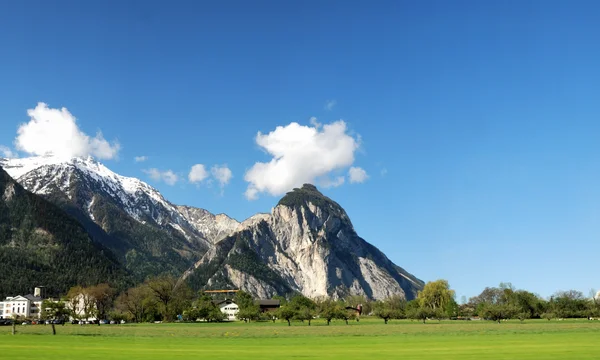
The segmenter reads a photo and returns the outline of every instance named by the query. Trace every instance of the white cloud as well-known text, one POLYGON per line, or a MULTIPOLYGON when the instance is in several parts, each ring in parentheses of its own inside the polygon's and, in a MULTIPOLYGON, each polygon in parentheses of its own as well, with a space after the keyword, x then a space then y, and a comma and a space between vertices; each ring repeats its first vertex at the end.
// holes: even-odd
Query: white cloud
POLYGON ((178 177, 173 171, 169 170, 165 171, 161 171, 155 168, 149 168, 151 169, 143 170, 143 172, 144 172, 150 176, 153 180, 158 181, 162 181, 169 185, 174 185, 179 179, 178 177))
POLYGON ((320 185, 325 188, 335 187, 339 187, 345 183, 345 177, 343 176, 339 176, 333 179, 327 178, 323 179, 320 181, 320 185))
POLYGON ((218 181, 220 186, 223 187, 228 184, 232 177, 233 177, 232 172, 227 166, 228 165, 214 165, 211 169, 211 173, 214 178, 218 181))
POLYGON ((143 162, 149 159, 148 158, 147 156, 137 156, 135 157, 134 158, 135 162, 143 162))
POLYGON ((314 116, 310 118, 309 123, 314 127, 318 129, 323 125, 317 121, 319 120, 314 116))
POLYGON ((366 171, 363 169, 359 167, 351 167, 348 172, 350 183, 361 183, 365 182, 368 178, 369 177, 366 171))
POLYGON ((18 156, 19 155, 8 147, 1 145, 0 146, 0 153, 1 157, 8 158, 17 158, 18 156))
POLYGON ((190 183, 199 183, 209 177, 209 172, 208 172, 203 164, 196 164, 192 166, 188 175, 188 179, 190 183))
POLYGON ((381 169, 380 173, 382 177, 386 176, 388 172, 387 168, 382 168, 384 169, 381 169))
POLYGON ((324 106, 325 110, 330 111, 337 105, 337 101, 335 100, 328 100, 324 106))
POLYGON ((56 109, 49 108, 47 104, 41 102, 34 108, 27 111, 30 121, 20 125, 18 129, 15 144, 17 149, 33 155, 42 155, 51 154, 62 157, 86 156, 90 155, 100 159, 112 159, 116 157, 121 145, 115 142, 111 143, 104 139, 102 133, 98 132, 95 137, 90 137, 79 129, 76 119, 66 108, 56 109))
POLYGON ((275 196, 283 194, 288 191, 305 183, 313 183, 326 181, 332 171, 345 168, 352 165, 354 161, 354 154, 359 145, 358 139, 348 134, 346 124, 342 119, 330 124, 326 124, 321 128, 300 125, 294 122, 286 126, 280 126, 268 134, 257 133, 256 143, 269 154, 273 157, 269 162, 257 162, 247 171, 244 178, 249 184, 245 194, 248 199, 256 199, 260 193, 268 193, 275 196))

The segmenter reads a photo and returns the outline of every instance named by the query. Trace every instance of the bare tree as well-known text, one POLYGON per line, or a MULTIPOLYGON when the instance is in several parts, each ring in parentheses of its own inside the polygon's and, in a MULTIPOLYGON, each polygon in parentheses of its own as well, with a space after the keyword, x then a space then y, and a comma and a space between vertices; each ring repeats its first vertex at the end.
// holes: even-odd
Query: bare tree
MULTIPOLYGON (((91 298, 94 303, 93 306, 95 310, 97 320, 106 318, 107 313, 111 306, 115 295, 115 290, 107 284, 103 283, 98 285, 87 288, 86 291, 87 295, 91 298)), ((101 323, 98 320, 98 325, 101 323)))
POLYGON ((41 317, 50 321, 51 326, 53 335, 56 335, 56 331, 55 326, 56 322, 59 321, 64 324, 65 318, 69 316, 70 311, 66 307, 65 303, 61 301, 55 302, 46 300, 42 302, 42 310, 41 317))

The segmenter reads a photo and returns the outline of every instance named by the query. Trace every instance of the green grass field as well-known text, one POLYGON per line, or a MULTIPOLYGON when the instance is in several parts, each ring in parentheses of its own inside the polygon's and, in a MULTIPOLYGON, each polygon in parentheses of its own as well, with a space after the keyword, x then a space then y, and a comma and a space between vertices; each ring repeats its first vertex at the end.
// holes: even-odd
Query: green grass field
POLYGON ((317 320, 310 326, 298 322, 289 327, 283 323, 234 323, 158 324, 86 326, 73 325, 57 326, 57 335, 52 337, 50 326, 34 325, 17 327, 18 335, 12 336, 10 326, 0 327, 0 358, 5 359, 189 359, 195 358, 220 359, 278 359, 291 358, 358 359, 376 358, 387 359, 600 359, 600 321, 575 320, 561 321, 531 320, 521 324, 517 321, 498 323, 486 322, 433 322, 425 324, 407 321, 391 321, 387 326, 380 319, 363 319, 360 323, 352 322, 348 325, 342 322, 335 322, 328 326, 317 320))

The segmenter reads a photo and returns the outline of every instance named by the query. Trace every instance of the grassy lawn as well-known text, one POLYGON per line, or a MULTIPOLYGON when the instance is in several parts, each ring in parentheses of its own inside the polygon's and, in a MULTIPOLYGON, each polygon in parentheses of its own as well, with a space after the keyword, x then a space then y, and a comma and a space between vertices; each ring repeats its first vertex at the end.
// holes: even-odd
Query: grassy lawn
POLYGON ((317 320, 310 326, 298 322, 289 327, 283 323, 169 324, 91 325, 83 326, 75 325, 57 326, 57 336, 52 336, 49 325, 17 326, 18 334, 12 337, 10 327, 0 327, 0 358, 5 359, 120 359, 181 359, 206 357, 212 359, 272 359, 295 358, 350 359, 382 358, 390 359, 600 359, 600 321, 575 320, 563 321, 529 320, 522 324, 517 321, 499 324, 488 322, 433 322, 426 324, 407 321, 393 321, 386 325, 379 319, 363 319, 360 323, 352 322, 348 325, 342 322, 335 322, 329 327, 317 320))

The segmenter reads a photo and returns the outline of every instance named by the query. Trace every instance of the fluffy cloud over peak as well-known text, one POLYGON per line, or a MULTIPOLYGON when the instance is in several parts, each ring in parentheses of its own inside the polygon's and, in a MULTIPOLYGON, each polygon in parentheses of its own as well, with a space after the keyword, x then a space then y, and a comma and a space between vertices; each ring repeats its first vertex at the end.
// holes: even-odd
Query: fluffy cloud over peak
POLYGON ((232 177, 233 177, 232 172, 228 167, 227 165, 216 165, 211 168, 211 173, 214 178, 218 181, 220 186, 223 187, 228 184, 232 177))
POLYGON ((351 167, 348 172, 350 183, 361 183, 365 182, 368 178, 368 176, 367 172, 363 169, 359 167, 351 167))
POLYGON ((266 193, 277 196, 305 183, 317 183, 332 186, 339 186, 343 181, 336 177, 333 181, 328 177, 332 171, 342 169, 352 165, 354 161, 354 154, 359 146, 359 138, 348 135, 346 123, 342 120, 320 126, 314 119, 313 126, 306 126, 293 122, 286 126, 280 126, 267 134, 258 133, 255 142, 273 158, 268 162, 257 162, 245 173, 245 179, 249 184, 245 194, 248 199, 256 199, 260 193, 266 193))
POLYGON ((148 158, 147 156, 135 156, 134 159, 135 162, 143 162, 149 159, 148 158))
POLYGON ((211 185, 213 180, 216 180, 221 188, 222 189, 228 184, 233 176, 232 172, 227 165, 213 165, 210 169, 210 171, 208 171, 204 164, 196 164, 191 167, 188 177, 189 183, 199 184, 206 180, 206 183, 209 187, 211 185))
POLYGON ((343 176, 338 176, 332 179, 328 178, 321 179, 319 185, 325 188, 338 187, 344 184, 345 182, 345 177, 343 176))
POLYGON ((143 172, 144 172, 150 176, 153 180, 158 181, 162 181, 169 185, 174 185, 179 179, 177 175, 171 170, 162 171, 155 168, 149 168, 151 169, 143 170, 143 172))
POLYGON ((208 172, 203 164, 196 164, 192 166, 188 175, 188 179, 190 183, 199 183, 209 177, 209 173, 208 172))
POLYGON ((99 159, 112 159, 116 157, 121 145, 115 142, 111 143, 105 140, 100 131, 94 137, 90 137, 79 129, 76 119, 66 108, 56 109, 49 108, 47 104, 40 102, 34 109, 30 109, 26 112, 30 118, 29 122, 20 125, 15 143, 17 149, 33 155, 44 155, 51 154, 62 157, 87 156, 91 155, 99 159))

